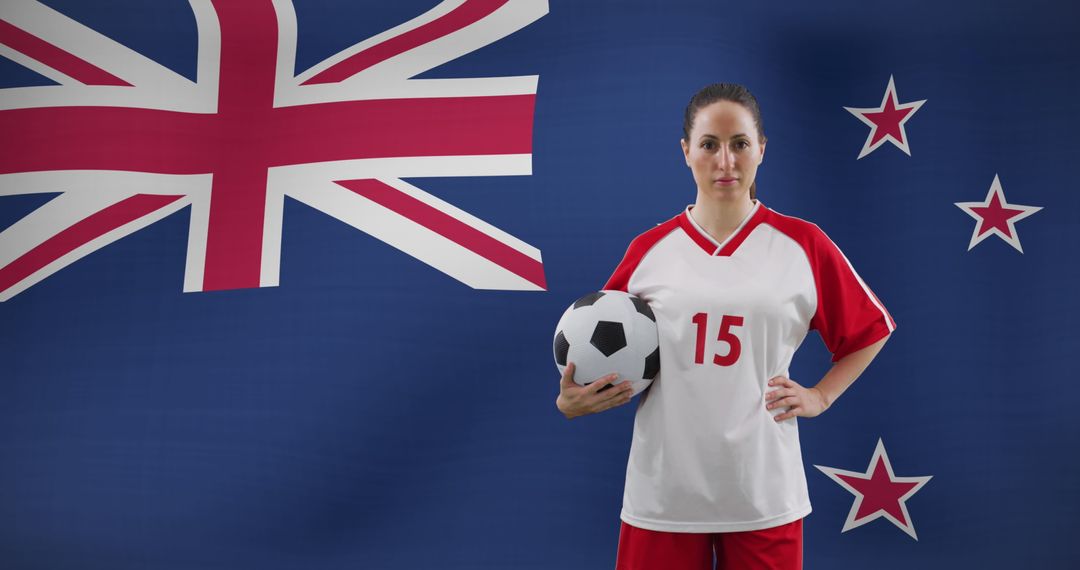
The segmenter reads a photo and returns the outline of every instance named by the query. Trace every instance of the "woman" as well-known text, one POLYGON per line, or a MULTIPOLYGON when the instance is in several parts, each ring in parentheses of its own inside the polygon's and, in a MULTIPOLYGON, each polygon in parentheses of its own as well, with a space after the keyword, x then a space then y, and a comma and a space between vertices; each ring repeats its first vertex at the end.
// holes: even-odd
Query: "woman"
MULTIPOLYGON (((714 553, 718 568, 798 569, 802 564, 802 518, 811 512, 795 417, 815 417, 827 409, 868 366, 895 328, 895 322, 837 248, 816 225, 769 210, 756 197, 755 176, 767 146, 757 101, 742 85, 713 84, 697 92, 686 109, 682 149, 697 186, 696 202, 677 216, 635 238, 605 288, 630 292, 648 301, 656 316, 660 334, 661 372, 638 406, 627 470, 617 566, 618 570, 703 570, 713 568, 714 553), (787 377, 792 356, 810 329, 817 329, 833 355, 834 367, 810 389, 787 377)), ((557 406, 569 419, 629 402, 629 382, 603 390, 616 379, 613 374, 585 387, 575 385, 572 364, 563 376, 557 406)))

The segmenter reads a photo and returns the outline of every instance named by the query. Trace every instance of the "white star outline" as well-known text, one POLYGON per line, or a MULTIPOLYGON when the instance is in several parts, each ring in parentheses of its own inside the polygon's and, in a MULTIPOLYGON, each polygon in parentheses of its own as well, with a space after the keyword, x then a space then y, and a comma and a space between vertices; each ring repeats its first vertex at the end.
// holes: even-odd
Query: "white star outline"
POLYGON ((856 160, 860 159, 874 151, 887 141, 892 143, 910 157, 911 153, 904 124, 914 116, 917 111, 927 100, 922 100, 903 104, 899 104, 894 82, 894 78, 891 74, 888 84, 880 106, 876 108, 859 108, 843 107, 865 124, 872 128, 856 160), (891 98, 894 108, 898 111, 910 108, 914 110, 905 116, 899 123, 902 141, 898 141, 890 134, 886 133, 884 137, 872 145, 871 142, 878 127, 874 122, 866 118, 864 113, 881 112, 885 109, 886 104, 891 98))
POLYGON ((933 476, 907 477, 896 477, 881 438, 879 438, 875 450, 865 473, 844 470, 816 465, 814 466, 842 487, 856 496, 841 532, 843 533, 866 524, 881 517, 885 518, 914 539, 918 540, 913 521, 906 506, 906 500, 916 494, 933 476), (912 489, 899 498, 899 502, 904 518, 908 523, 904 524, 886 511, 880 510, 857 521, 856 516, 863 502, 864 496, 838 476, 843 475, 861 479, 870 479, 878 463, 880 457, 883 461, 890 481, 904 483, 917 483, 912 489))
POLYGON ((975 225, 967 252, 971 250, 979 243, 991 235, 996 235, 1022 254, 1024 253, 1015 227, 1015 223, 1041 210, 1043 207, 1038 207, 1007 203, 997 173, 994 178, 984 202, 963 202, 954 204, 976 220, 975 225), (1007 220, 1008 228, 1013 237, 1007 236, 996 227, 992 227, 989 231, 980 235, 979 230, 982 225, 983 218, 973 211, 971 207, 989 207, 996 193, 1002 208, 1024 210, 1021 214, 1012 217, 1007 220))

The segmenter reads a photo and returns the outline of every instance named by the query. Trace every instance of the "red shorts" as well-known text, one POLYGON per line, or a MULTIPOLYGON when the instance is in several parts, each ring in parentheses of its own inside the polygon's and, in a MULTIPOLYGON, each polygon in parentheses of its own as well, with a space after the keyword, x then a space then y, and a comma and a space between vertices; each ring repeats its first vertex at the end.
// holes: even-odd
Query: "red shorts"
POLYGON ((615 570, 713 570, 714 552, 717 570, 802 570, 802 519, 781 526, 754 531, 719 533, 677 533, 646 530, 622 522, 615 570))

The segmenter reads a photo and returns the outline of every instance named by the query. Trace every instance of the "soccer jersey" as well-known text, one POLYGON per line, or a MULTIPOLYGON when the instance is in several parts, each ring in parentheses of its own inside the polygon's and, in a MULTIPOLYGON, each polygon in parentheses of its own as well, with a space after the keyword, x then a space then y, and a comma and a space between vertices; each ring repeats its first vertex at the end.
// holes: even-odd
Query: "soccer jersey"
POLYGON ((736 230, 722 244, 715 241, 689 216, 690 209, 637 237, 605 287, 639 296, 650 304, 659 326, 661 371, 637 408, 627 469, 621 520, 635 527, 668 532, 734 532, 770 528, 804 518, 811 510, 795 418, 776 423, 773 417, 787 408, 766 410, 765 397, 771 377, 788 376, 791 359, 810 329, 818 330, 835 361, 880 340, 896 328, 892 318, 832 241, 815 224, 779 214, 758 202, 736 230))

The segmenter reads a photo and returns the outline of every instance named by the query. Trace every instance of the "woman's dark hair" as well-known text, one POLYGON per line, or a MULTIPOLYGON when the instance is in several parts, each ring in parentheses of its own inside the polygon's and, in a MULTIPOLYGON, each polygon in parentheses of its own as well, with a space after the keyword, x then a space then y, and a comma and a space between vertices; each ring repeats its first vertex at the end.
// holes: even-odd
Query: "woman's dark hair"
MULTIPOLYGON (((718 101, 730 101, 740 104, 750 112, 755 124, 760 142, 766 143, 760 110, 756 99, 747 88, 739 84, 727 83, 716 83, 702 87, 691 99, 685 110, 683 130, 685 140, 690 143, 690 133, 697 113, 700 109, 718 101)), ((756 181, 750 186, 750 199, 756 199, 756 181)))

